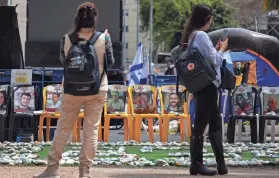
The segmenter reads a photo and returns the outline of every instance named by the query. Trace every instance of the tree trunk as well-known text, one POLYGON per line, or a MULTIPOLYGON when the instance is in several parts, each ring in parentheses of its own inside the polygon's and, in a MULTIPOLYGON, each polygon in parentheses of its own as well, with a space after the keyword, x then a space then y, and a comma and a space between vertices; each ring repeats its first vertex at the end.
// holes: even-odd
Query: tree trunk
POLYGON ((0 6, 7 6, 8 4, 8 0, 0 0, 0 6))

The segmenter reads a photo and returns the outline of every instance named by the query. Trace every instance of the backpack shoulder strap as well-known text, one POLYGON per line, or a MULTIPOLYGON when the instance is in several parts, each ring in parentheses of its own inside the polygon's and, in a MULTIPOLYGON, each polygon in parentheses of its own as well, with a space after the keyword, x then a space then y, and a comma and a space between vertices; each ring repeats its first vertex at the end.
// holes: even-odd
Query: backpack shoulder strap
POLYGON ((68 34, 65 35, 64 46, 64 50, 65 56, 67 56, 70 49, 72 45, 71 39, 70 38, 68 34))
POLYGON ((189 43, 188 48, 192 48, 193 46, 193 42, 198 32, 196 31, 194 31, 190 36, 188 43, 188 45, 189 43), (190 44, 189 42, 190 40, 190 44))
POLYGON ((88 42, 89 44, 94 45, 94 44, 100 36, 102 33, 103 32, 96 31, 89 41, 88 42))

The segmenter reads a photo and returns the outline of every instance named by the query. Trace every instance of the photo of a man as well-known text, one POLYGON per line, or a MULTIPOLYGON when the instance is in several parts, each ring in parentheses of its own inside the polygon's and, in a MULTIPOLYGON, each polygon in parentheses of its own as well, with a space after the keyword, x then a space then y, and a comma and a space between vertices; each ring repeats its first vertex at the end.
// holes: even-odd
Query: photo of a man
POLYGON ((14 101, 15 105, 14 110, 16 112, 33 112, 35 110, 34 99, 34 87, 21 87, 23 88, 18 88, 15 92, 15 96, 14 101))
POLYGON ((108 112, 112 113, 113 112, 124 112, 125 108, 125 104, 123 100, 124 99, 121 99, 119 95, 120 95, 120 92, 116 91, 111 91, 110 93, 111 97, 108 102, 108 112))
POLYGON ((47 87, 46 98, 47 98, 46 103, 46 105, 45 110, 49 112, 56 112, 60 111, 61 101, 62 89, 61 85, 51 85, 47 87))
POLYGON ((267 99, 265 105, 264 114, 271 115, 279 115, 279 108, 278 104, 279 104, 277 99, 276 96, 268 96, 266 97, 267 99))
POLYGON ((168 113, 183 112, 183 108, 181 102, 180 102, 181 100, 177 94, 175 93, 169 93, 171 94, 166 93, 164 94, 166 95, 168 94, 168 99, 167 97, 166 102, 167 100, 169 101, 164 103, 166 103, 165 106, 165 111, 163 111, 167 114, 168 113))

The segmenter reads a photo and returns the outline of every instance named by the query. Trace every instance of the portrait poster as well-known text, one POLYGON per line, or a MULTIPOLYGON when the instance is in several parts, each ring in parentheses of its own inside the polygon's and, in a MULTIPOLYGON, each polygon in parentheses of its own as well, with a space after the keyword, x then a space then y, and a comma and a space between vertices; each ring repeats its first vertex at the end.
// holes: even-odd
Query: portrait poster
POLYGON ((176 86, 174 85, 169 85, 167 86, 163 86, 162 89, 162 94, 164 106, 164 114, 170 114, 179 113, 183 113, 185 96, 185 87, 179 86, 179 90, 177 95, 176 90, 176 86))
POLYGON ((121 113, 125 112, 127 89, 127 87, 122 85, 109 85, 108 95, 107 108, 107 112, 110 113, 120 112, 121 113))
POLYGON ((252 87, 240 87, 238 88, 237 88, 234 94, 233 103, 233 108, 234 114, 239 115, 249 115, 253 114, 253 105, 254 99, 252 91, 252 87))
POLYGON ((266 115, 279 115, 279 87, 263 87, 262 91, 263 95, 263 113, 266 115))
POLYGON ((57 85, 51 85, 47 86, 46 96, 45 111, 50 112, 59 112, 60 110, 61 103, 62 87, 60 84, 55 84, 57 85))
POLYGON ((27 87, 14 87, 14 112, 31 112, 35 111, 35 93, 34 86, 29 86, 27 87))
POLYGON ((8 105, 8 97, 9 99, 8 93, 9 89, 9 85, 0 85, 0 114, 5 114, 7 113, 8 105))
POLYGON ((143 110, 146 110, 147 113, 149 110, 149 108, 153 109, 152 92, 151 87, 147 85, 137 85, 133 87, 135 88, 134 89, 132 94, 133 99, 133 103, 134 111, 137 113, 141 113, 146 111, 143 110))

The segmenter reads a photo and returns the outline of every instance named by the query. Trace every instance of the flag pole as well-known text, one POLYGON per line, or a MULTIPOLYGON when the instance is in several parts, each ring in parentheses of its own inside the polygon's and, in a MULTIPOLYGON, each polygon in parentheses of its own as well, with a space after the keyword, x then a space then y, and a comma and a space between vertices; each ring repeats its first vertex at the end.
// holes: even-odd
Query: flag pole
POLYGON ((149 50, 149 73, 152 74, 151 65, 152 64, 152 60, 153 56, 152 57, 153 49, 153 0, 150 0, 150 30, 149 34, 150 32, 149 47, 150 45, 149 50))
POLYGON ((126 65, 126 51, 127 53, 126 44, 127 41, 126 36, 126 14, 127 16, 126 9, 126 0, 123 0, 122 2, 123 14, 122 19, 123 17, 123 40, 122 45, 123 43, 122 48, 122 58, 124 70, 124 72, 127 66, 126 65))
POLYGON ((136 44, 137 48, 139 43, 140 27, 140 0, 137 0, 137 29, 136 42, 137 42, 136 44))

